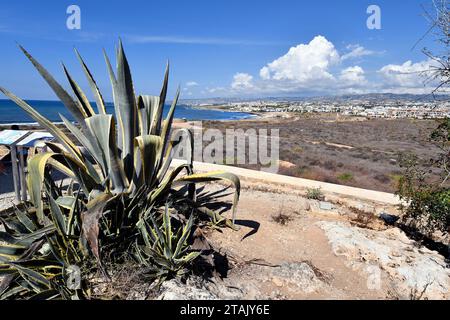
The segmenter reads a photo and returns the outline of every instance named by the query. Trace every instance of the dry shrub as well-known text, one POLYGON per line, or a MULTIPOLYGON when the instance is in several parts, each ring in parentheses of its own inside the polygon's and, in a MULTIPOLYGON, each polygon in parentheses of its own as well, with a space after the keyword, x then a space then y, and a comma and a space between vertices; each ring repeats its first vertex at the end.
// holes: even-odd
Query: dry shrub
POLYGON ((273 221, 281 225, 286 226, 289 222, 293 220, 293 218, 291 216, 284 214, 280 212, 280 213, 272 217, 273 221))
POLYGON ((350 219, 352 220, 349 222, 361 228, 376 230, 384 230, 387 228, 383 222, 381 220, 371 213, 358 208, 352 207, 349 208, 349 210, 356 215, 350 219))

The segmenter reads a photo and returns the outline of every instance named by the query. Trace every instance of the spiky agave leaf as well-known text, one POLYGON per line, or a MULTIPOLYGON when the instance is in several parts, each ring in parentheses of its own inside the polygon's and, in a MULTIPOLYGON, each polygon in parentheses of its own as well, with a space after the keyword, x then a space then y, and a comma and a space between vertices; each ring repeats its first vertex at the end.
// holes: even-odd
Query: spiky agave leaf
POLYGON ((73 79, 70 75, 65 65, 63 63, 63 70, 74 93, 77 98, 82 110, 83 110, 83 114, 85 115, 85 119, 86 118, 90 117, 96 114, 86 96, 77 83, 73 79))
POLYGON ((55 201, 50 207, 50 213, 52 224, 45 226, 39 225, 32 215, 25 211, 17 210, 14 215, 8 217, 2 222, 15 227, 15 231, 8 228, 10 233, 14 232, 14 237, 1 237, 4 243, 0 244, 0 274, 3 278, 0 282, 0 299, 45 299, 68 298, 78 294, 85 294, 83 290, 78 292, 68 289, 65 284, 66 278, 64 269, 70 265, 80 263, 82 258, 77 253, 75 248, 77 240, 76 233, 64 232, 66 224, 66 217, 55 201))
POLYGON ((89 244, 91 250, 96 259, 103 271, 104 271, 101 262, 99 243, 99 219, 104 215, 104 209, 108 204, 114 197, 106 193, 102 193, 101 195, 96 197, 89 203, 85 212, 81 213, 82 224, 83 232, 83 236, 89 244))
POLYGON ((81 56, 77 50, 75 48, 75 52, 78 58, 86 77, 91 88, 91 90, 95 97, 98 111, 99 114, 106 114, 106 110, 104 100, 102 95, 92 75, 87 66, 84 62, 81 56))
POLYGON ((232 221, 234 225, 236 215, 237 207, 240 195, 240 180, 238 176, 234 174, 228 172, 220 171, 211 172, 198 174, 188 175, 180 178, 173 182, 174 187, 190 183, 212 182, 213 181, 223 180, 228 181, 232 183, 235 189, 233 205, 232 221))
POLYGON ((46 170, 49 163, 52 163, 52 167, 74 178, 76 178, 86 194, 88 194, 93 190, 101 188, 89 173, 87 169, 82 162, 79 162, 68 154, 57 154, 49 152, 50 153, 37 154, 30 159, 28 166, 27 184, 30 191, 30 197, 36 208, 39 220, 42 222, 44 218, 43 213, 42 193, 46 170), (51 159, 55 160, 53 163, 51 159))
POLYGON ((168 278, 176 276, 180 276, 186 273, 186 268, 202 253, 189 250, 188 238, 191 235, 194 223, 194 216, 191 215, 186 224, 175 227, 172 224, 168 204, 166 203, 162 217, 159 221, 153 216, 154 212, 148 216, 150 223, 143 219, 139 221, 138 225, 141 237, 144 245, 140 245, 137 241, 135 245, 136 253, 136 259, 141 263, 149 267, 152 274, 160 282, 168 278))
POLYGON ((115 130, 115 122, 112 115, 97 115, 86 119, 86 124, 91 136, 96 139, 91 143, 99 147, 100 153, 97 157, 103 161, 101 166, 108 175, 111 181, 110 189, 116 194, 121 193, 128 187, 128 182, 124 168, 124 164, 119 159, 119 152, 117 148, 115 130))
POLYGON ((133 171, 133 153, 134 140, 139 131, 138 129, 137 106, 134 91, 130 68, 123 49, 122 43, 120 41, 117 51, 117 72, 115 75, 105 53, 105 56, 107 60, 113 92, 114 105, 119 126, 118 134, 118 138, 121 142, 122 157, 126 174, 129 181, 132 179, 133 171))
POLYGON ((61 101, 72 114, 76 120, 80 123, 82 123, 82 120, 88 116, 84 110, 81 105, 76 102, 53 77, 37 60, 33 58, 29 52, 19 45, 21 50, 32 63, 40 74, 49 85, 61 101))
POLYGON ((135 182, 137 187, 144 185, 150 186, 154 185, 154 180, 156 176, 158 168, 158 157, 160 156, 162 148, 162 141, 161 137, 154 135, 147 135, 145 136, 140 136, 135 138, 135 159, 136 177, 135 182))

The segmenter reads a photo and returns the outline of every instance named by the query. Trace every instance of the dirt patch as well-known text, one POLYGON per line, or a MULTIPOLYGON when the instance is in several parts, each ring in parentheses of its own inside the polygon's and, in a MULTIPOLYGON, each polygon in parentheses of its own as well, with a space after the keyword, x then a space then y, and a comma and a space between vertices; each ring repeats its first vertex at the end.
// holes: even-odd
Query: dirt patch
POLYGON ((238 267, 231 269, 228 277, 244 281, 245 277, 245 270, 249 270, 250 275, 256 271, 248 267, 241 269, 239 265, 247 261, 263 261, 272 265, 296 264, 308 261, 311 268, 317 271, 316 277, 321 278, 318 274, 327 275, 323 290, 315 290, 308 292, 287 289, 292 287, 275 276, 275 282, 271 280, 273 276, 271 269, 264 268, 266 273, 263 277, 268 291, 279 291, 282 297, 288 299, 326 299, 330 298, 343 299, 377 299, 386 297, 388 291, 380 290, 367 290, 367 278, 363 273, 355 272, 345 265, 345 259, 334 254, 323 231, 314 223, 325 220, 347 220, 334 211, 324 214, 316 214, 305 208, 297 196, 245 190, 242 194, 240 202, 238 219, 236 223, 241 227, 239 231, 225 230, 221 233, 212 233, 208 237, 214 247, 219 248, 222 253, 234 258, 238 267), (272 219, 279 213, 281 208, 285 214, 291 215, 292 219, 287 225, 281 225, 272 219))
POLYGON ((314 205, 304 207, 304 201, 313 201, 294 195, 245 190, 241 198, 237 223, 240 227, 240 231, 224 230, 222 234, 214 232, 208 235, 209 241, 233 262, 227 276, 220 284, 226 286, 236 286, 241 289, 242 298, 299 299, 407 299, 419 296, 426 283, 427 275, 438 274, 434 285, 430 284, 422 298, 448 298, 443 290, 449 290, 448 274, 443 257, 436 252, 428 250, 409 238, 400 229, 384 224, 377 216, 361 223, 362 228, 355 224, 355 211, 335 204, 332 210, 313 211, 314 205), (366 252, 364 246, 360 246, 358 241, 352 238, 353 234, 377 244, 375 252, 366 252), (293 219, 283 226, 272 218, 281 212, 293 219), (325 226, 345 226, 349 235, 342 234, 325 226), (287 274, 293 275, 292 266, 300 270, 296 277, 288 278, 287 274), (336 236, 341 235, 339 245, 332 241, 332 233, 336 236), (377 260, 378 255, 391 257, 385 262, 377 260), (378 269, 377 280, 371 271, 375 265, 378 269), (343 254, 342 245, 352 254, 343 254), (265 266, 255 266, 255 262, 264 262, 265 266), (271 266, 285 266, 279 270, 271 266), (306 278, 309 282, 305 285, 306 278))

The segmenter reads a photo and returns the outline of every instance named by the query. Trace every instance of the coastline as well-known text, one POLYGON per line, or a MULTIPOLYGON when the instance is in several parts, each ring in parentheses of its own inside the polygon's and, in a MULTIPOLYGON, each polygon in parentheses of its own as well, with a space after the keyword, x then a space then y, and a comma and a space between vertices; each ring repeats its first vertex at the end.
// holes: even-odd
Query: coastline
MULTIPOLYGON (((267 114, 269 113, 246 112, 220 109, 207 108, 190 106, 189 106, 189 108, 203 110, 210 110, 227 113, 245 113, 249 115, 248 117, 244 117, 223 119, 188 119, 185 117, 175 117, 173 121, 179 123, 183 122, 202 121, 217 121, 221 122, 236 121, 240 121, 257 120, 263 118, 273 118, 267 114)), ((7 122, 3 123, 0 123, 0 130, 10 129, 11 126, 16 125, 22 127, 30 128, 41 127, 37 122, 7 122)), ((52 121, 53 124, 58 125, 62 125, 65 123, 61 121, 52 121)), ((282 114, 287 114, 286 112, 282 114)))
MULTIPOLYGON (((228 119, 223 121, 244 121, 259 120, 275 118, 291 119, 296 117, 297 113, 293 112, 283 111, 276 111, 264 112, 237 110, 230 110, 229 107, 221 105, 207 105, 197 106, 189 105, 189 107, 193 109, 204 110, 211 110, 223 112, 233 112, 246 113, 252 115, 252 117, 245 118, 239 119, 228 119)), ((220 121, 222 120, 206 120, 209 121, 220 121)))
MULTIPOLYGON (((214 120, 235 120, 255 118, 255 114, 251 113, 237 111, 217 109, 208 109, 194 108, 190 105, 179 103, 176 108, 174 118, 179 119, 185 119, 189 121, 214 120)), ((7 99, 0 99, 0 107, 4 114, 0 119, 0 128, 6 128, 13 125, 24 126, 28 127, 37 125, 36 121, 28 116, 25 112, 12 101, 7 99)), ((74 121, 73 117, 70 113, 64 106, 62 102, 57 100, 28 100, 33 108, 48 120, 58 124, 62 122, 60 114, 64 116, 70 121, 74 121)), ((115 113, 112 103, 106 103, 107 112, 111 114, 115 113)), ((166 117, 170 109, 170 105, 166 104, 163 111, 163 117, 166 117)), ((94 101, 91 105, 95 105, 94 101)))
MULTIPOLYGON (((264 113, 260 112, 248 111, 250 112, 245 111, 235 110, 230 110, 228 107, 219 105, 207 105, 203 106, 193 105, 186 105, 190 108, 196 110, 205 110, 222 112, 227 113, 245 113, 250 115, 249 117, 245 118, 236 119, 232 119, 212 120, 213 121, 231 121, 248 120, 260 118, 264 113)), ((205 120, 208 121, 212 121, 210 120, 205 120)))

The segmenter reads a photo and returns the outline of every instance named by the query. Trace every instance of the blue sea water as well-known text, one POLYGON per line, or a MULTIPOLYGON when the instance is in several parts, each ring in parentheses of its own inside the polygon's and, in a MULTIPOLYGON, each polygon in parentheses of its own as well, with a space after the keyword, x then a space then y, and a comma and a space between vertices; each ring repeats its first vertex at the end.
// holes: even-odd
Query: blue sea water
MULTIPOLYGON (((184 118, 188 120, 236 120, 250 118, 254 116, 250 114, 241 112, 232 112, 216 110, 197 109, 184 105, 178 105, 175 112, 175 118, 184 118)), ((27 103, 44 116, 51 121, 56 122, 61 122, 60 113, 70 120, 74 120, 70 113, 60 101, 27 100, 27 103)), ((18 106, 13 102, 9 100, 4 100, 0 99, 0 124, 15 123, 33 123, 36 121, 33 119, 18 106)), ((107 113, 114 113, 114 107, 112 103, 106 103, 107 113)), ((164 111, 165 116, 171 106, 166 105, 164 111)), ((94 109, 95 107, 95 103, 93 103, 94 109)))

